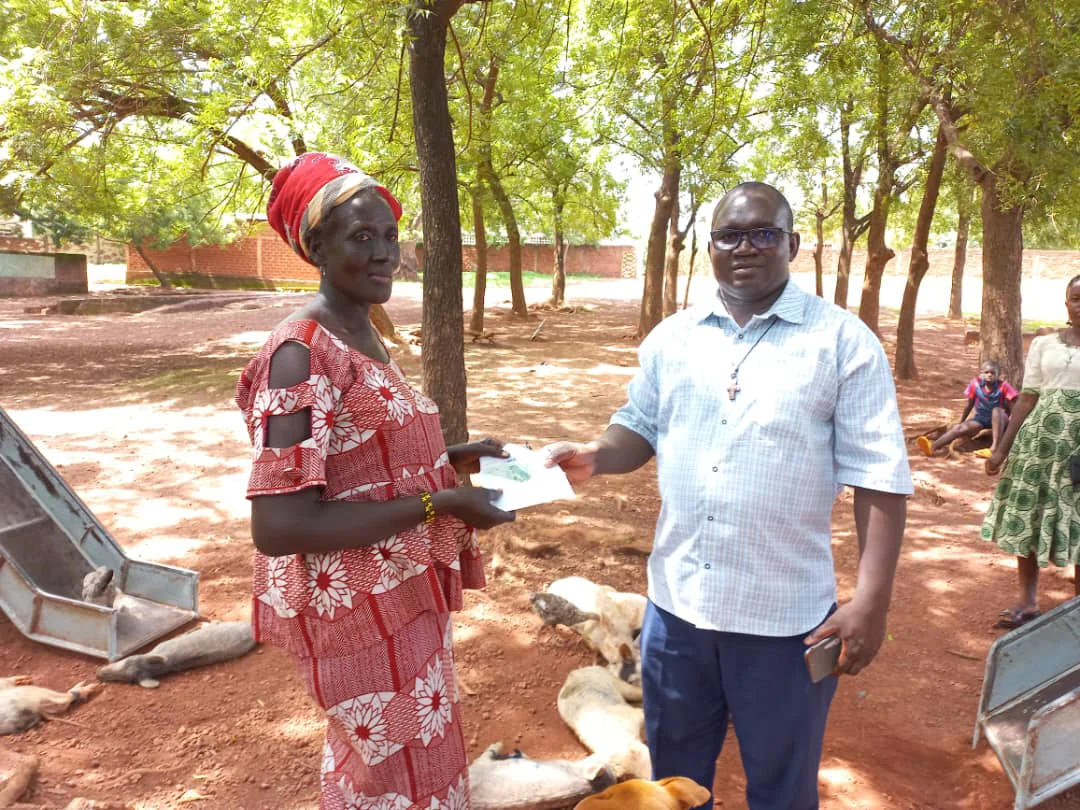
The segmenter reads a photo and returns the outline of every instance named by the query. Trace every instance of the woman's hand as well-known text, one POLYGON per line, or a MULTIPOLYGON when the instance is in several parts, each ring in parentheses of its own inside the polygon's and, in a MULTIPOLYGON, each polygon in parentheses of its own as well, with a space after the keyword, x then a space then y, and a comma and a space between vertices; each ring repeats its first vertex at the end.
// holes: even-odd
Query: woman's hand
POLYGON ((984 463, 984 468, 987 475, 994 476, 998 474, 1005 462, 1006 458, 995 451, 984 463))
POLYGON ((503 448, 503 441, 489 437, 477 442, 465 443, 449 446, 447 450, 448 458, 450 463, 460 475, 469 474, 479 472, 479 459, 484 456, 505 458, 509 455, 503 448))
POLYGON ((432 495, 432 500, 437 514, 448 514, 453 515, 468 525, 478 529, 488 529, 500 524, 515 521, 516 512, 507 512, 493 505, 492 501, 501 495, 501 490, 494 490, 481 487, 466 487, 442 490, 432 495))

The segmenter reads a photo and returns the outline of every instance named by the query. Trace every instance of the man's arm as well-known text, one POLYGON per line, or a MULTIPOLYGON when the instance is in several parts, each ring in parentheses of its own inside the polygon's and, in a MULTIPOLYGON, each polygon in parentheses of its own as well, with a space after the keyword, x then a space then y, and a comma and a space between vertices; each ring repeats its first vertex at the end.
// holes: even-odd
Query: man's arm
POLYGON ((560 465, 572 484, 582 483, 595 475, 628 473, 641 467, 653 457, 654 450, 647 440, 631 429, 613 423, 598 440, 586 443, 558 442, 544 448, 548 456, 547 466, 560 465))
POLYGON ((856 589, 853 599, 836 610, 821 626, 807 637, 806 642, 811 644, 830 635, 838 635, 843 642, 843 653, 836 672, 856 675, 870 663, 877 653, 885 637, 887 615, 891 599, 892 588, 906 521, 906 495, 854 488, 854 514, 860 552, 856 589))

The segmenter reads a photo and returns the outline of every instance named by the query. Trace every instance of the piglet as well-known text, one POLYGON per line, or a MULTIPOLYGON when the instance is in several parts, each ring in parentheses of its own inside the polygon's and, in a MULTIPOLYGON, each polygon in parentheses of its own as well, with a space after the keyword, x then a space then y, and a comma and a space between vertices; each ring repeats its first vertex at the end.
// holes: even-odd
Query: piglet
POLYGON ((22 732, 36 725, 43 717, 47 719, 66 712, 73 704, 84 701, 102 689, 102 683, 79 683, 65 693, 30 685, 30 678, 25 675, 0 679, 0 735, 8 735, 22 732))
POLYGON ((158 687, 160 677, 172 673, 222 662, 237 658, 249 652, 255 645, 250 623, 246 621, 208 623, 190 632, 162 642, 147 653, 130 656, 102 667, 98 671, 99 680, 106 681, 136 683, 147 688, 158 687))
POLYGON ((533 760, 516 750, 509 755, 503 754, 501 743, 495 743, 487 749, 470 765, 469 774, 472 810, 551 810, 568 807, 582 798, 614 784, 614 775, 599 758, 587 758, 580 761, 556 760, 533 760))

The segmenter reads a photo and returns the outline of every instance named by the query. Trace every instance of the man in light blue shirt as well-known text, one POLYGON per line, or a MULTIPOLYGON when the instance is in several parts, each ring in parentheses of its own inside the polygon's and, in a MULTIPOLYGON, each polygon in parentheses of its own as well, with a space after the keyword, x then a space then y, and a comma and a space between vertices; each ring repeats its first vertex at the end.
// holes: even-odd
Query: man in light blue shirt
POLYGON ((883 640, 911 482, 890 368, 878 339, 856 318, 789 283, 789 263, 800 247, 789 203, 778 190, 763 183, 744 183, 727 194, 715 208, 709 251, 719 290, 710 304, 681 312, 660 323, 640 346, 640 369, 630 385, 628 399, 600 439, 586 444, 556 443, 547 450, 575 484, 593 475, 631 472, 656 456, 662 504, 648 566, 649 602, 641 638, 646 733, 656 779, 681 774, 710 788, 729 717, 733 720, 747 777, 747 799, 751 810, 810 810, 818 806, 817 776, 828 709, 838 681, 834 675, 812 684, 802 656, 808 645, 834 634, 843 641, 837 674, 856 674, 871 662, 883 640), (837 609, 831 550, 831 511, 842 487, 851 486, 861 555, 854 598, 837 609))

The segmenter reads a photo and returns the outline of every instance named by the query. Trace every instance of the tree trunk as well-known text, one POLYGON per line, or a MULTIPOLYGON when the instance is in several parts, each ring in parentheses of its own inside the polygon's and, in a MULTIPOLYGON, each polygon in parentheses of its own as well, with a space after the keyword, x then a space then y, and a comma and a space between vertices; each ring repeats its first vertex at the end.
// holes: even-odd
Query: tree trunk
POLYGON ((817 242, 813 253, 815 270, 815 292, 818 297, 824 298, 823 283, 824 227, 825 213, 819 208, 815 213, 815 230, 817 242))
POLYGON ((939 194, 947 153, 947 143, 940 127, 925 181, 923 198, 921 202, 914 233, 907 280, 899 317, 894 366, 894 372, 899 379, 913 379, 918 376, 914 352, 914 330, 916 303, 920 284, 928 269, 928 240, 939 194))
POLYGON ((854 238, 851 234, 851 229, 847 227, 842 227, 841 232, 842 237, 840 249, 838 253, 836 286, 834 292, 834 303, 842 308, 846 309, 852 256, 854 247, 854 238))
POLYGON ((997 173, 989 172, 982 178, 982 254, 983 290, 980 328, 981 338, 981 351, 980 362, 995 360, 1001 364, 1002 376, 1020 390, 1023 380, 1023 350, 1021 326, 1021 286, 1023 238, 1022 233, 1023 209, 1020 205, 1002 209, 997 186, 997 173))
POLYGON ((698 249, 697 246, 696 229, 691 222, 691 244, 689 265, 682 307, 684 309, 688 308, 688 303, 692 279, 693 277, 698 249))
POLYGON ((874 197, 874 205, 870 215, 869 228, 867 238, 867 258, 864 270, 864 279, 859 308, 859 317, 875 334, 879 334, 880 292, 882 278, 886 265, 895 256, 895 252, 886 244, 886 231, 891 200, 894 175, 894 168, 890 165, 883 167, 879 164, 879 174, 874 197))
POLYGON ((557 191, 553 196, 554 226, 554 260, 552 284, 551 304, 554 308, 563 306, 565 299, 567 245, 564 232, 563 217, 564 201, 557 191))
POLYGON ((396 342, 398 338, 395 326, 390 317, 382 305, 374 304, 369 311, 369 320, 379 333, 383 337, 392 342, 396 342))
POLYGON ((850 97, 841 105, 840 123, 843 181, 842 221, 841 226, 842 241, 838 259, 836 284, 834 290, 834 304, 842 308, 847 309, 851 259, 855 237, 855 212, 858 186, 861 174, 858 160, 853 164, 851 157, 850 140, 851 117, 854 105, 853 101, 850 97))
POLYGON ((149 257, 138 240, 131 240, 136 251, 146 264, 163 289, 172 289, 173 286, 167 275, 158 270, 149 257))
POLYGON ((962 186, 958 196, 958 216, 951 285, 948 317, 952 319, 962 319, 962 290, 973 203, 971 184, 966 177, 961 179, 962 186))
POLYGON ((411 4, 408 10, 410 87, 419 172, 425 254, 422 321, 423 346, 422 369, 424 391, 439 405, 443 434, 448 445, 467 440, 467 392, 464 344, 461 235, 454 141, 448 103, 445 70, 445 51, 448 23, 458 3, 446 0, 411 4))
POLYGON ((494 197, 507 233, 509 250, 509 273, 513 314, 524 317, 528 315, 522 278, 520 233, 513 207, 500 179, 494 169, 491 146, 492 115, 495 105, 495 89, 499 73, 499 64, 493 55, 489 60, 488 67, 483 83, 484 91, 480 105, 480 114, 477 121, 479 129, 478 170, 480 176, 494 197))
POLYGON ((671 212, 678 195, 681 170, 681 160, 677 150, 678 136, 665 122, 665 149, 664 170, 660 187, 655 195, 655 203, 648 241, 645 265, 645 274, 638 332, 638 337, 643 338, 661 321, 663 313, 663 287, 667 233, 671 218, 671 212))
POLYGON ((676 312, 677 308, 677 290, 679 261, 683 245, 683 241, 679 227, 679 202, 677 194, 672 205, 668 233, 668 243, 665 257, 664 274, 663 305, 663 316, 667 317, 676 312))
POLYGON ((483 333, 486 293, 487 253, 486 230, 484 220, 481 184, 478 182, 471 190, 476 262, 474 286, 473 306, 470 321, 470 331, 474 333, 483 333))

